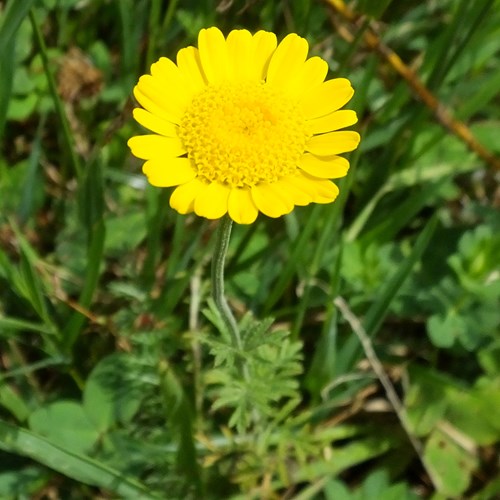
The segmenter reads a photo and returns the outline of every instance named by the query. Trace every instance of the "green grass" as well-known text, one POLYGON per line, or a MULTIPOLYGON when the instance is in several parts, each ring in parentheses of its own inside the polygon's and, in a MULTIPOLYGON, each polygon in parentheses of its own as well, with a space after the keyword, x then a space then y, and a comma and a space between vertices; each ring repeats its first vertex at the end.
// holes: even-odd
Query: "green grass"
POLYGON ((463 121, 480 144, 499 157, 500 1, 492 0, 348 2, 361 19, 355 24, 323 3, 306 0, 245 2, 145 1, 8 1, 0 15, 0 499, 52 496, 63 498, 206 498, 382 499, 449 498, 493 499, 500 496, 498 457, 500 438, 500 229, 498 171, 441 123, 384 56, 365 44, 365 33, 374 33, 401 57, 452 116, 463 121), (192 216, 179 216, 168 207, 169 191, 149 186, 125 143, 139 129, 131 118, 133 84, 154 60, 195 42, 199 28, 215 25, 227 32, 236 27, 273 30, 281 38, 292 30, 309 39, 312 54, 327 59, 332 75, 350 78, 357 92, 351 105, 359 114, 360 149, 350 155, 351 171, 339 184, 342 194, 334 204, 300 208, 277 220, 260 216, 253 226, 234 226, 226 267, 226 292, 241 326, 249 380, 243 380, 238 371, 239 358, 209 296, 215 224, 192 216), (402 401, 404 424, 421 448, 416 450, 369 364, 353 326, 333 302, 341 296, 367 335, 402 401), (65 94, 59 74, 73 45, 86 57, 87 86, 78 87, 74 100, 65 94))

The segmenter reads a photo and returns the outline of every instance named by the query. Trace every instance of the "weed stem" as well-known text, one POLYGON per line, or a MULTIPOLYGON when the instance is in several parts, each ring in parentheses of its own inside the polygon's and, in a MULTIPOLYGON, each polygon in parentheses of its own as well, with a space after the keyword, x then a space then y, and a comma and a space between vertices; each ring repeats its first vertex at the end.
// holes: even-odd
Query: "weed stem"
POLYGON ((235 318, 230 308, 224 293, 224 268, 232 227, 232 220, 226 215, 221 219, 217 228, 215 245, 211 271, 212 291, 212 295, 216 306, 223 320, 226 327, 230 333, 233 347, 238 354, 237 358, 240 371, 245 381, 249 379, 249 374, 244 359, 241 355, 243 348, 240 331, 235 318))

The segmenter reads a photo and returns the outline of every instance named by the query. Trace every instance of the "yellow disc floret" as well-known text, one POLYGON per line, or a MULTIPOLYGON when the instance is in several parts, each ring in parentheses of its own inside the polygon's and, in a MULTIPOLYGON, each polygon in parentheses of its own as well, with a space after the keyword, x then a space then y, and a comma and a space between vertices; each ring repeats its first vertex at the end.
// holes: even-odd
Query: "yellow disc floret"
POLYGON ((193 99, 182 119, 179 128, 179 136, 199 177, 207 182, 217 182, 233 187, 251 187, 263 182, 272 183, 296 170, 298 160, 304 152, 307 141, 310 137, 306 121, 300 112, 296 103, 282 95, 264 82, 258 83, 231 83, 210 85, 193 99))

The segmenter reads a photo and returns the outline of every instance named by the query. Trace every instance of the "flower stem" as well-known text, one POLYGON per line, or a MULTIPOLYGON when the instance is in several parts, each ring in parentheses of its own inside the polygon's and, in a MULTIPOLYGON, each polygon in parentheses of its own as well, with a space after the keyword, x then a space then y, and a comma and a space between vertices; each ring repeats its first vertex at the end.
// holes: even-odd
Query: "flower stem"
MULTIPOLYGON (((241 352, 243 347, 240 332, 235 318, 224 295, 224 266, 232 228, 232 220, 226 215, 221 219, 217 228, 215 245, 211 271, 212 289, 212 295, 216 306, 231 336, 233 347, 237 352, 241 352)), ((247 372, 242 359, 238 356, 239 360, 238 362, 242 375, 246 378, 247 372)))
MULTIPOLYGON (((211 271, 212 291, 212 297, 228 331, 230 332, 232 345, 237 354, 236 361, 236 365, 242 378, 246 383, 250 383, 250 374, 246 359, 241 354, 243 350, 243 345, 238 325, 226 299, 224 292, 224 267, 231 234, 232 224, 232 220, 226 215, 221 219, 217 228, 215 245, 211 271)), ((251 415, 254 423, 259 422, 259 414, 257 409, 253 408, 251 415)))

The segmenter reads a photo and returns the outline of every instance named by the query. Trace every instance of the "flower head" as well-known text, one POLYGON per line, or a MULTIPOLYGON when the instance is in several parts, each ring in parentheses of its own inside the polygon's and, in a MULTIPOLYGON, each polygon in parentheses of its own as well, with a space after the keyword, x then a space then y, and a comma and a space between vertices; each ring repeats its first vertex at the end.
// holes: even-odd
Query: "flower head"
POLYGON ((134 155, 145 160, 143 171, 152 185, 162 187, 176 187, 170 198, 170 206, 182 214, 193 212, 209 219, 216 219, 228 214, 237 223, 248 224, 254 222, 259 212, 271 217, 278 217, 290 212, 295 206, 335 201, 339 189, 330 179, 345 177, 349 167, 348 160, 337 155, 356 149, 360 139, 356 131, 338 131, 357 122, 355 111, 341 109, 351 98, 354 92, 348 79, 340 78, 325 81, 329 65, 319 57, 307 58, 308 42, 294 33, 286 36, 278 46, 274 33, 260 31, 253 35, 248 30, 232 30, 226 39, 218 28, 200 30, 197 48, 189 47, 179 50, 175 63, 163 57, 151 66, 151 74, 142 76, 134 89, 134 95, 141 107, 134 109, 134 119, 153 133, 133 137, 127 142, 134 155))

